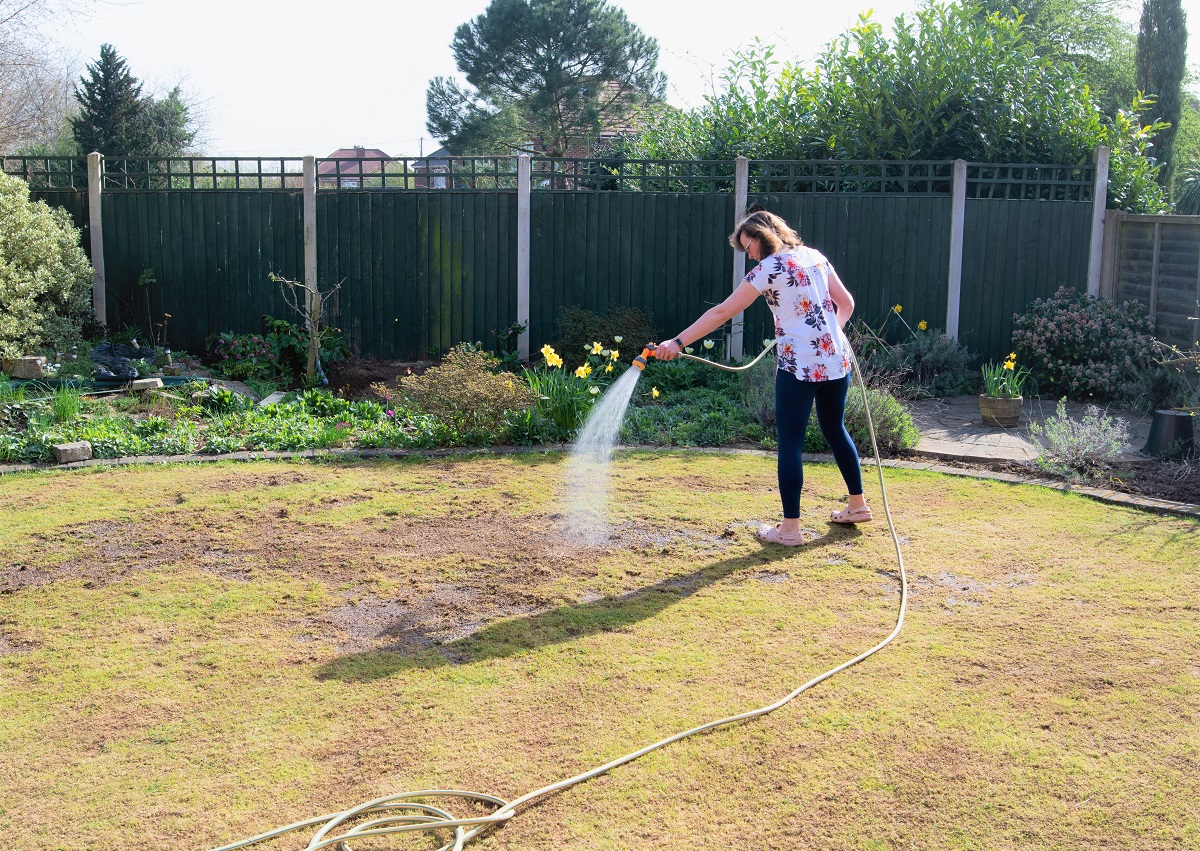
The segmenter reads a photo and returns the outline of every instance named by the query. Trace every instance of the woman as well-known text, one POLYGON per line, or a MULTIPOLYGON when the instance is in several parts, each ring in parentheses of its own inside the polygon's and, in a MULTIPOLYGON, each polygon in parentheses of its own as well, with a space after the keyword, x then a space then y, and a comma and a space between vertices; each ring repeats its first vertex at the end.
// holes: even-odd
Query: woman
POLYGON ((757 537, 766 542, 792 546, 804 543, 799 524, 803 476, 802 455, 808 418, 815 403, 819 424, 838 465, 850 496, 846 507, 830 516, 835 523, 860 523, 873 519, 864 497, 859 455, 843 423, 851 373, 851 351, 842 329, 854 310, 853 298, 823 254, 805 246, 794 230, 780 217, 762 210, 746 215, 730 237, 730 244, 758 263, 725 301, 709 310, 676 337, 659 344, 654 356, 670 361, 686 346, 708 335, 751 305, 761 293, 774 313, 777 343, 776 418, 778 429, 778 479, 783 511, 782 523, 760 526, 757 537))

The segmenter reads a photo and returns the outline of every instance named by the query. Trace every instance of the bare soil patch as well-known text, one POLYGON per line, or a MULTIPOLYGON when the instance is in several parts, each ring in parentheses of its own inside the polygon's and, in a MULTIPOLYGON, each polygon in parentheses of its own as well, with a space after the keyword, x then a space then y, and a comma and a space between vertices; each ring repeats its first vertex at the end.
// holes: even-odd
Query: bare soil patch
POLYGON ((330 390, 347 398, 358 398, 371 396, 371 385, 381 383, 393 389, 398 388, 398 377, 408 374, 420 374, 432 364, 425 361, 392 361, 353 357, 343 361, 328 364, 325 368, 330 390))

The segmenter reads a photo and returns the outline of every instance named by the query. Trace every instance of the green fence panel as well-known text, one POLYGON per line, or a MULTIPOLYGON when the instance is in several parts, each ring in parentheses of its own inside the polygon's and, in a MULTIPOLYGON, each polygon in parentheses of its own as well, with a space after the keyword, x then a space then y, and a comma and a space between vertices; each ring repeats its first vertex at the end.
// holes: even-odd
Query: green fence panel
POLYGON ((1013 314, 1023 312, 1035 299, 1051 296, 1060 285, 1086 291, 1093 206, 1090 202, 1059 201, 967 199, 964 217, 964 243, 959 338, 965 347, 988 359, 1002 358, 1012 350, 1013 314))
MULTIPOLYGON (((726 194, 687 194, 613 191, 599 192, 542 191, 531 195, 530 280, 530 344, 534 351, 558 335, 561 308, 575 305, 600 313, 610 304, 647 310, 662 335, 679 333, 705 310, 724 299, 731 290, 732 252, 725 241, 733 225, 732 198, 726 194)), ((625 345, 640 345, 643 341, 627 341, 625 345)))
POLYGON ((496 346, 496 331, 516 322, 516 192, 424 191, 385 192, 340 190, 317 195, 318 278, 322 289, 342 284, 331 304, 331 320, 359 355, 384 359, 417 360, 443 353, 460 341, 482 342, 489 350, 496 346))
POLYGON ((201 355, 209 335, 224 331, 260 333, 263 314, 300 321, 287 306, 278 285, 268 279, 271 272, 297 281, 303 275, 302 200, 300 192, 212 191, 123 191, 103 194, 104 237, 107 323, 113 330, 135 325, 144 332, 171 314, 166 326, 166 342, 171 348, 201 355))
MULTIPOLYGON (((804 194, 752 195, 749 200, 785 218, 805 242, 826 255, 856 300, 855 319, 880 329, 894 305, 902 305, 901 317, 913 328, 924 319, 931 329, 944 329, 948 288, 948 258, 950 239, 951 198, 932 195, 804 194)), ((773 336, 773 325, 767 305, 757 301, 746 317, 746 351, 753 351, 763 339, 773 336)), ((896 341, 908 334, 901 323, 890 320, 884 334, 896 341)))

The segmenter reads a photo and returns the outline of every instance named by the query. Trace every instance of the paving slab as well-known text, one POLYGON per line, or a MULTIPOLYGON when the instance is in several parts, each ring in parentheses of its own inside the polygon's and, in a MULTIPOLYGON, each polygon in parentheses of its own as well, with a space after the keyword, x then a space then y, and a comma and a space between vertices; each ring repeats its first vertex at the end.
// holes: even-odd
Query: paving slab
MULTIPOLYGON (((920 440, 913 452, 926 457, 969 462, 1006 462, 1029 463, 1035 459, 1045 441, 1030 434, 1030 423, 1042 424, 1056 413, 1058 403, 1037 399, 1026 400, 1023 404, 1020 424, 1012 429, 984 425, 980 416, 977 396, 961 396, 952 398, 920 400, 906 403, 920 434, 920 440)), ((1152 416, 1131 413, 1108 407, 1098 406, 1103 413, 1125 424, 1129 432, 1128 445, 1116 460, 1129 463, 1149 462, 1154 460, 1140 451, 1148 438, 1152 416)), ((1080 403, 1066 402, 1066 414, 1076 420, 1084 418, 1087 406, 1080 403)))

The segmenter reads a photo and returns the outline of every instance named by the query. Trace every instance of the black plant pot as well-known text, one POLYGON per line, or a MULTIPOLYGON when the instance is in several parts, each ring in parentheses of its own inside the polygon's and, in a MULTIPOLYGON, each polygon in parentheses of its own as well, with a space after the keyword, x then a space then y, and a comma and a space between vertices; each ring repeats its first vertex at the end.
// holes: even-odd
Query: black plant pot
POLYGON ((1197 452, 1194 437, 1194 415, 1191 411, 1156 410, 1153 416, 1149 436, 1143 451, 1147 455, 1174 460, 1180 460, 1193 457, 1197 452))

